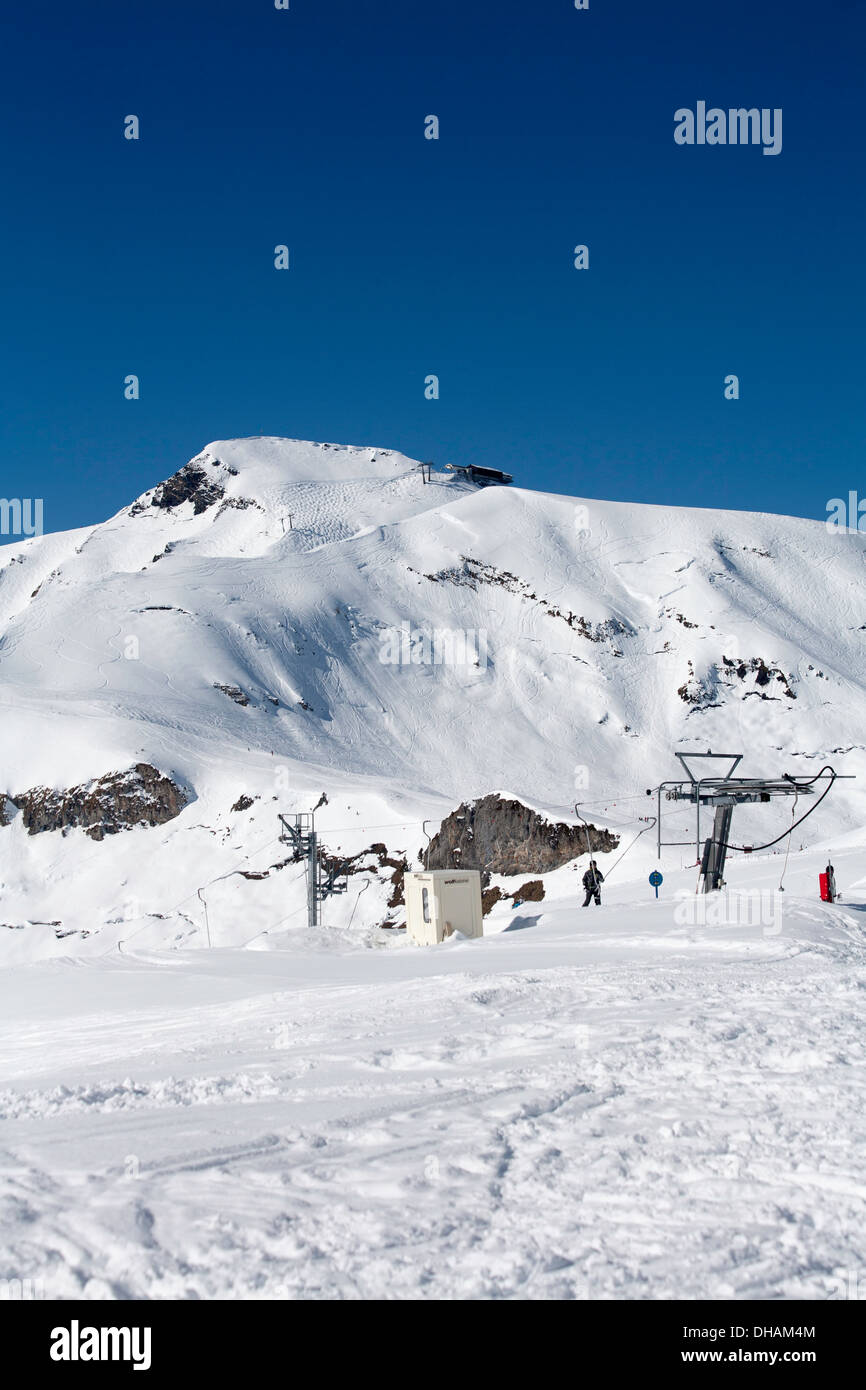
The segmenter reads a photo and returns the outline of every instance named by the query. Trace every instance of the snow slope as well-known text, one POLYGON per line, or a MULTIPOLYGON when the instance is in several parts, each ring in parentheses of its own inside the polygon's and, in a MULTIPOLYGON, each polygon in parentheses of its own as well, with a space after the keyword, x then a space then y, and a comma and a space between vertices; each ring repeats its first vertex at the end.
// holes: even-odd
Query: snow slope
MULTIPOLYGON (((807 840, 851 831, 864 823, 864 538, 793 518, 583 501, 513 488, 480 489, 443 472, 425 486, 413 461, 392 452, 264 438, 215 442, 192 461, 222 496, 197 514, 192 501, 155 507, 156 488, 103 524, 0 548, 0 763, 10 795, 41 785, 62 789, 146 761, 194 790, 194 798, 177 820, 92 841, 79 829, 28 836, 19 815, 0 831, 0 962, 105 954, 134 937, 137 946, 205 945, 204 890, 212 943, 233 947, 304 924, 303 873, 284 862, 276 813, 308 809, 327 794, 316 824, 329 852, 357 853, 376 841, 416 861, 425 817, 435 821, 461 800, 501 788, 560 817, 578 800, 627 837, 648 805, 644 789, 677 772, 674 748, 748 750, 744 773, 815 772, 827 761, 860 781, 841 784, 807 828, 807 840), (481 660, 393 661, 394 635, 407 630, 418 635, 404 651, 423 657, 423 635, 445 630, 476 644, 481 660), (253 807, 232 811, 242 794, 253 807)), ((328 921, 365 932, 387 915, 388 886, 379 881, 328 905, 328 921)), ((739 811, 743 836, 782 829, 787 810, 739 811)))
MULTIPOLYGON (((835 856, 844 906, 815 902, 814 855, 792 854, 781 918, 767 926, 747 927, 733 897, 718 925, 684 925, 676 893, 693 887, 692 873, 670 873, 657 903, 644 883, 612 886, 602 909, 580 910, 564 870, 553 902, 495 911, 485 938, 419 950, 391 931, 363 943, 340 930, 306 935, 285 951, 170 951, 59 960, 0 971, 0 1278, 25 1280, 44 1298, 645 1298, 822 1299, 866 1296, 864 1022, 866 887, 861 849, 835 856)), ((744 890, 765 893, 778 882, 779 860, 766 859, 742 870, 744 890)))
MULTIPOLYGON (((180 502, 172 479, 101 525, 0 549, 0 747, 6 792, 70 787, 146 761, 193 792, 176 819, 93 840, 80 829, 29 834, 9 801, 0 843, 0 1281, 23 1279, 44 1298, 836 1298, 866 1294, 863 1084, 866 890, 863 539, 792 518, 633 506, 474 486, 443 473, 424 486, 413 461, 390 452, 262 439, 215 442, 193 461, 204 486, 180 502), (677 774, 674 749, 746 751, 745 774, 815 773, 826 761, 851 774, 794 837, 787 872, 781 853, 731 858, 728 895, 695 899, 691 816, 666 808, 665 879, 658 902, 645 882, 656 852, 645 834, 609 874, 603 908, 582 910, 575 892, 582 861, 546 876, 544 902, 495 905, 482 938, 420 951, 380 924, 389 914, 387 878, 360 873, 325 909, 326 928, 306 930, 304 876, 279 839, 277 813, 312 808, 326 849, 353 855, 378 843, 413 863, 432 824, 463 799, 501 789, 552 815, 569 817, 575 799, 630 846, 652 806, 645 789, 677 774), (391 660, 407 624, 410 656, 436 630, 479 638, 478 661, 391 660), (817 902, 816 873, 832 855, 844 902, 817 902)), ((739 833, 755 842, 785 829, 788 806, 737 810, 739 833)))

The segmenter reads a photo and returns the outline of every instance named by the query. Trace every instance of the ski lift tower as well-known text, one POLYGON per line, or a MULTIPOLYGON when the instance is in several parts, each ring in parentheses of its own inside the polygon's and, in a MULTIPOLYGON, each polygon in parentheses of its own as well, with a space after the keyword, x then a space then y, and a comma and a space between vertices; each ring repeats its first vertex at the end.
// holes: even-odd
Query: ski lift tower
POLYGON ((348 887, 348 881, 345 875, 345 863, 327 868, 323 864, 315 826, 315 815, 311 813, 296 813, 292 818, 282 814, 278 817, 282 827, 279 840, 292 846, 294 862, 306 861, 308 926, 313 927, 321 925, 320 904, 331 895, 345 893, 348 887))
MULTIPOLYGON (((656 790, 658 805, 658 858, 663 846, 688 843, 662 840, 662 796, 669 801, 686 801, 696 807, 696 851, 701 864, 702 891, 707 894, 724 886, 724 869, 730 834, 733 809, 738 805, 752 803, 769 803, 775 798, 813 795, 816 778, 798 778, 786 773, 780 779, 736 778, 732 775, 742 760, 743 754, 716 754, 709 751, 705 753, 675 753, 687 774, 687 778, 662 782, 656 790), (720 775, 696 776, 690 761, 726 762, 728 768, 720 775), (714 807, 713 834, 701 845, 701 807, 714 807)), ((837 774, 831 770, 831 779, 836 780, 837 774)))

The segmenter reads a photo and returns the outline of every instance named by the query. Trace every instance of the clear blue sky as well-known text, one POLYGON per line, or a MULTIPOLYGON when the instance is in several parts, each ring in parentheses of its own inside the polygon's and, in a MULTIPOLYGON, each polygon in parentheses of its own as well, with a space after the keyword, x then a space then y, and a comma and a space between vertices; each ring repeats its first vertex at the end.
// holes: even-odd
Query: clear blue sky
POLYGON ((592 0, 586 13, 563 0, 294 0, 286 13, 267 0, 92 0, 6 6, 2 22, 2 461, 1 496, 44 498, 46 530, 99 521, 184 463, 212 438, 262 433, 392 447, 419 458, 504 466, 524 485, 579 495, 824 516, 827 498, 866 488, 864 472, 864 5, 857 0, 730 0, 722 6, 687 0, 592 0), (783 108, 783 150, 675 145, 673 111, 701 100, 717 106, 783 108), (290 245, 292 270, 273 269, 274 245, 290 245), (140 116, 141 140, 123 139, 123 116, 140 116), (576 243, 590 246, 589 272, 572 268, 576 243), (424 116, 440 116, 440 141, 423 139, 424 116), (126 374, 140 376, 141 400, 123 399, 126 374), (723 399, 726 374, 740 376, 740 400, 723 399), (426 374, 440 376, 441 399, 424 400, 426 374))

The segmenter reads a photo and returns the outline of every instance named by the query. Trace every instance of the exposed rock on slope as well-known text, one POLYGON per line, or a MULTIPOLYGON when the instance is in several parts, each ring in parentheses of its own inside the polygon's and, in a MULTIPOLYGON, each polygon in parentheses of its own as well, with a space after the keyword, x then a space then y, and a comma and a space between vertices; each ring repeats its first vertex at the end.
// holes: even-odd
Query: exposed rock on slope
POLYGON ((375 875, 386 868, 392 870, 389 880, 391 888, 391 892, 387 905, 391 909, 404 904, 404 877, 409 868, 408 862, 405 857, 396 858, 389 855, 385 843, 377 842, 359 853, 348 857, 342 857, 322 851, 322 865, 326 875, 332 873, 338 878, 364 873, 375 875))
POLYGON ((724 690, 742 690, 743 698, 756 695, 762 700, 779 700, 782 694, 793 701, 797 698, 791 683, 793 678, 778 667, 767 663, 760 657, 741 659, 723 655, 721 663, 712 663, 703 678, 697 677, 692 661, 688 663, 689 675, 687 681, 676 692, 684 702, 697 710, 717 708, 724 704, 724 690), (777 690, 778 683, 782 686, 781 693, 777 690))
POLYGON ((149 764, 141 763, 126 772, 114 773, 62 791, 39 786, 9 799, 20 811, 29 834, 34 835, 44 831, 81 827, 90 838, 97 840, 137 825, 155 826, 175 818, 192 798, 189 793, 149 764))
MULTIPOLYGON (((506 800, 494 794, 460 806, 445 819, 430 844, 427 866, 432 869, 460 866, 504 875, 551 872, 587 852, 587 832, 583 825, 576 826, 548 821, 517 800, 506 800)), ((619 837, 607 830, 589 826, 589 843, 593 852, 609 853, 619 845, 619 837)))
POLYGON ((249 698, 240 688, 234 685, 213 682, 213 688, 218 690, 225 694, 236 703, 242 706, 248 706, 250 702, 249 698))
MULTIPOLYGON (((224 498, 224 489, 220 482, 208 477, 203 467, 192 461, 179 470, 156 488, 151 499, 151 506, 164 509, 170 509, 190 500, 193 504, 194 514, 197 515, 224 498)), ((144 510, 144 506, 140 503, 133 508, 133 512, 144 510)))
MULTIPOLYGON (((461 556, 461 565, 421 576, 431 582, 453 584, 477 591, 480 585, 495 585, 527 601, 537 604, 547 616, 560 619, 581 636, 594 643, 611 642, 620 637, 634 635, 634 629, 620 618, 612 617, 593 623, 570 610, 564 611, 557 605, 533 592, 530 585, 509 571, 500 571, 469 556, 461 556)), ((616 649, 613 654, 621 656, 622 652, 616 649)))

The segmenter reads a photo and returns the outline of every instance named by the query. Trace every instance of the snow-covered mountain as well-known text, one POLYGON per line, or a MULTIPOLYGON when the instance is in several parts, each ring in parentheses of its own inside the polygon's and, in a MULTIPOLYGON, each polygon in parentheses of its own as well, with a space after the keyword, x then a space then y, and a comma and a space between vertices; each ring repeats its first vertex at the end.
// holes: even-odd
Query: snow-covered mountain
MULTIPOLYGON (((287 862, 276 813, 318 808, 317 827, 328 853, 415 860, 428 832, 461 801, 502 790, 556 818, 569 818, 577 799, 596 823, 626 832, 652 807, 644 791, 676 773, 675 748, 744 752, 743 774, 815 773, 826 762, 860 780, 840 784, 802 834, 807 841, 852 831, 866 820, 866 614, 863 537, 789 517, 608 503, 511 488, 479 488, 459 474, 434 471, 427 483, 415 462, 393 451, 257 438, 212 443, 179 472, 102 524, 0 547, 0 789, 7 797, 0 834, 0 961, 108 951, 120 940, 154 946, 267 942, 305 923, 303 869, 287 862)), ((388 916, 389 874, 379 874, 368 891, 328 903, 329 921, 366 928, 388 916)), ((788 807, 737 812, 757 830, 782 830, 788 807)))

